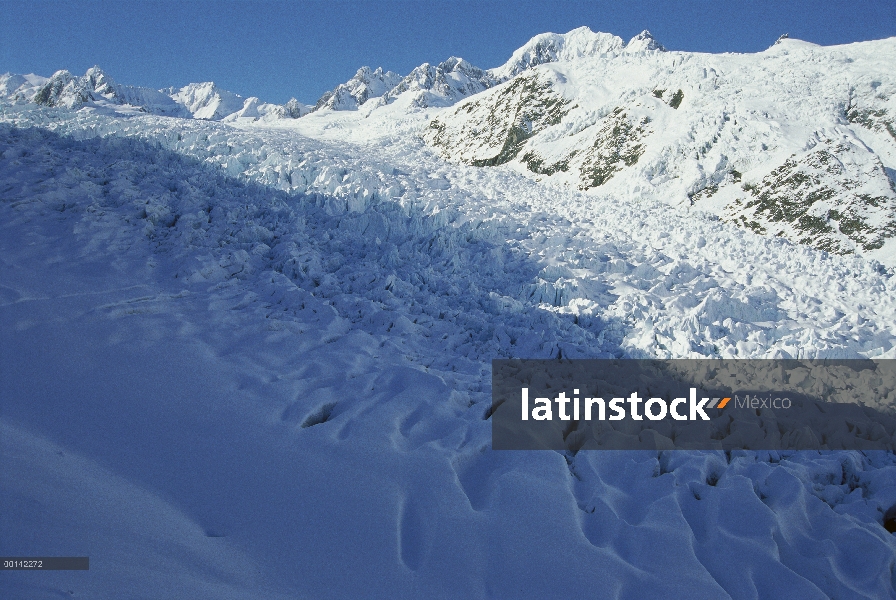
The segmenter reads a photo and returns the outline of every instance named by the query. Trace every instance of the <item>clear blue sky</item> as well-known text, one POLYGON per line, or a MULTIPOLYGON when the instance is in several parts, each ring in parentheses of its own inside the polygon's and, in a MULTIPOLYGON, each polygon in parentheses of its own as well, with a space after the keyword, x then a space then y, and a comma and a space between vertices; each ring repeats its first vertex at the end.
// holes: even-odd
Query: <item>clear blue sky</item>
POLYGON ((0 0, 0 72, 49 74, 63 67, 78 75, 97 63, 119 82, 158 88, 210 80, 236 93, 281 103, 293 96, 312 104, 323 92, 350 78, 360 65, 379 66, 404 74, 423 62, 436 63, 456 54, 485 69, 499 65, 532 36, 545 31, 564 32, 582 25, 628 38, 647 28, 669 49, 711 52, 757 52, 769 46, 781 34, 825 45, 896 36, 896 0, 833 0, 643 1, 489 1, 362 1, 192 0, 188 1, 34 0, 0 0))

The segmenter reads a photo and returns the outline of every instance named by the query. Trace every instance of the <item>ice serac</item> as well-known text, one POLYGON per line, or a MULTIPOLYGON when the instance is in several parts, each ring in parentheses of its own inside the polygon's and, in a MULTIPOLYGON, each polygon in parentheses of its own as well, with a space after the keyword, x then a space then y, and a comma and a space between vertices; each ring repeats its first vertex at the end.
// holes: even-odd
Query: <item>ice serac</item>
POLYGON ((313 110, 327 109, 336 110, 355 110, 369 100, 384 95, 397 85, 401 80, 401 76, 390 71, 384 72, 381 66, 372 72, 369 67, 365 66, 360 68, 350 80, 325 93, 318 101, 313 110))
POLYGON ((474 66, 462 58, 452 57, 436 66, 425 63, 416 68, 378 102, 379 105, 392 103, 403 95, 409 97, 409 106, 423 108, 430 106, 449 106, 464 98, 471 96, 492 87, 497 81, 489 72, 474 66))
POLYGON ((536 35, 524 45, 515 51, 509 60, 502 66, 490 70, 490 74, 500 81, 509 79, 530 68, 543 64, 585 57, 603 56, 608 57, 615 56, 621 53, 625 47, 623 40, 612 34, 592 31, 587 27, 580 27, 565 34, 547 33, 536 35))

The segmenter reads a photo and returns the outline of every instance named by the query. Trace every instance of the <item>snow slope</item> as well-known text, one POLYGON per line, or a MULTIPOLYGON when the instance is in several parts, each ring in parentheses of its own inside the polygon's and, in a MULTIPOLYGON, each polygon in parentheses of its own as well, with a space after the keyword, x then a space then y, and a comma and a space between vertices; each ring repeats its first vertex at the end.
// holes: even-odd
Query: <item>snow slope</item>
MULTIPOLYGON (((862 256, 833 254, 748 230, 708 212, 670 209, 664 198, 621 191, 612 198, 554 180, 536 182, 515 164, 479 167, 443 160, 415 134, 454 109, 427 107, 408 113, 398 100, 369 111, 325 111, 274 123, 247 115, 228 123, 27 104, 0 103, 0 497, 0 554, 90 555, 90 572, 2 573, 0 592, 8 598, 105 597, 277 598, 418 597, 808 598, 896 596, 896 538, 882 526, 896 499, 896 457, 890 452, 496 452, 490 450, 490 360, 502 357, 896 357, 896 281, 892 271, 862 256)), ((522 81, 538 82, 561 63, 525 70, 522 81)))

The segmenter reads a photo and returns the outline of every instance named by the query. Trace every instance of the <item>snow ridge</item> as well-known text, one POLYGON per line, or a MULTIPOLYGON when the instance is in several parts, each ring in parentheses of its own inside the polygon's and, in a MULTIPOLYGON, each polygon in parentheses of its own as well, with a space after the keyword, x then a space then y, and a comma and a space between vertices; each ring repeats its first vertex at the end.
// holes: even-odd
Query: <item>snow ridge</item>
POLYGON ((244 107, 244 100, 241 96, 221 89, 212 82, 193 83, 176 90, 170 87, 169 92, 174 101, 185 107, 193 117, 198 119, 217 120, 236 112, 244 107))
POLYGON ((147 88, 121 85, 117 83, 97 66, 93 66, 81 77, 72 76, 68 71, 62 70, 55 73, 51 78, 37 85, 24 81, 15 90, 6 90, 6 96, 14 101, 20 99, 51 107, 78 108, 89 103, 96 103, 110 105, 131 105, 155 114, 183 117, 187 115, 172 98, 161 92, 147 88))
POLYGON ((171 117, 219 120, 229 117, 231 121, 294 119, 309 113, 311 109, 293 98, 284 105, 262 103, 255 97, 244 99, 239 95, 223 90, 211 82, 189 84, 181 88, 169 88, 161 90, 119 84, 97 66, 93 66, 81 77, 73 76, 69 71, 60 70, 48 78, 32 75, 0 74, 0 98, 13 103, 33 103, 44 106, 75 109, 87 106, 121 112, 135 111, 171 117))
POLYGON ((378 102, 376 106, 382 106, 393 102, 402 96, 410 98, 406 103, 408 107, 422 108, 452 105, 461 99, 478 93, 493 86, 497 81, 488 73, 460 58, 452 57, 436 66, 426 63, 416 68, 378 102))

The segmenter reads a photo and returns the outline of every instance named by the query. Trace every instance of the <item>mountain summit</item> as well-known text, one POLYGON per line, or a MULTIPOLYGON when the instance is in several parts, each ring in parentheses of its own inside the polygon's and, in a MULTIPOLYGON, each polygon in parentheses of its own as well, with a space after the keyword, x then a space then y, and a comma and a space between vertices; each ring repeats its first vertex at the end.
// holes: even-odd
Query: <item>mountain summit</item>
POLYGON ((384 72, 382 68, 378 68, 372 72, 369 67, 365 66, 360 68, 350 80, 325 93, 318 101, 313 110, 319 110, 325 108, 336 110, 355 110, 369 100, 384 95, 395 87, 402 80, 401 76, 390 71, 384 72))
POLYGON ((638 52, 659 51, 664 52, 666 50, 654 37, 648 30, 645 30, 635 36, 626 44, 625 49, 626 52, 638 52))
POLYGON ((610 33, 594 32, 589 28, 584 26, 564 34, 548 33, 536 35, 513 53, 511 57, 505 64, 489 71, 495 78, 503 81, 512 78, 525 70, 541 64, 571 60, 584 57, 606 56, 615 56, 621 53, 625 46, 623 39, 610 33))

